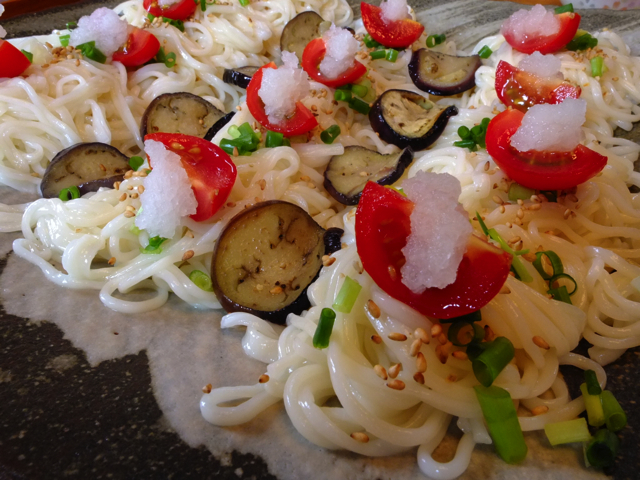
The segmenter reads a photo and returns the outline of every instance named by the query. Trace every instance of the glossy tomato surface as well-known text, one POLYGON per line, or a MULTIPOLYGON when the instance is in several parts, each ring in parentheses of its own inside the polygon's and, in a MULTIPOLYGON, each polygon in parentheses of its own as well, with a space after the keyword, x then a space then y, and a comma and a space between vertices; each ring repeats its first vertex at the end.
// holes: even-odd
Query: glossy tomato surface
POLYGON ((262 84, 262 80, 265 69, 273 68, 277 68, 275 63, 271 62, 258 70, 253 76, 247 88, 247 105, 252 115, 261 125, 269 130, 280 133, 287 137, 303 134, 308 132, 317 126, 318 123, 313 113, 300 102, 296 102, 296 109, 294 113, 282 123, 276 124, 269 121, 264 104, 258 93, 262 84))
POLYGON ((401 49, 409 47, 418 39, 424 30, 424 26, 418 22, 409 19, 387 22, 383 21, 381 8, 362 2, 361 5, 361 13, 364 26, 371 37, 378 42, 386 47, 401 49))
POLYGON ((332 88, 336 88, 350 83, 354 83, 362 77, 367 71, 366 67, 361 63, 354 60, 354 65, 345 71, 336 78, 330 79, 324 76, 319 70, 319 66, 325 55, 326 51, 326 46, 323 38, 317 38, 308 43, 303 53, 302 66, 311 79, 332 88))
POLYGON ((21 75, 31 64, 28 58, 18 49, 10 43, 4 40, 0 39, 0 78, 12 78, 21 75))
POLYGON ((506 110, 492 119, 487 128, 486 141, 487 152, 491 155, 499 167, 514 181, 528 188, 542 190, 559 190, 572 188, 590 179, 603 169, 607 162, 606 157, 582 145, 578 145, 572 152, 542 152, 536 151, 520 152, 511 146, 511 138, 521 125, 524 114, 517 110, 506 110))
POLYGON ((118 61, 127 67, 135 67, 143 65, 155 57, 159 50, 160 44, 157 38, 147 30, 133 27, 133 29, 129 35, 127 42, 122 48, 113 54, 113 61, 118 61))
POLYGON ((380 288, 394 298, 410 306, 424 315, 435 318, 446 319, 466 314, 479 309, 488 303, 501 289, 509 273, 511 262, 511 256, 474 235, 470 236, 466 251, 459 266, 455 282, 442 289, 430 288, 417 295, 402 283, 401 268, 406 260, 401 250, 406 245, 408 236, 411 232, 410 217, 414 204, 394 190, 381 186, 374 182, 368 182, 362 194, 356 213, 356 240, 358 252, 364 268, 380 288))
POLYGON ((193 15, 197 7, 197 3, 193 0, 179 0, 175 3, 166 7, 163 7, 158 4, 158 0, 144 0, 143 5, 144 9, 155 17, 163 17, 175 20, 185 20, 193 15))
POLYGON ((160 142, 169 150, 179 155, 183 166, 187 173, 198 204, 196 213, 190 216, 194 221, 205 221, 215 214, 225 203, 235 182, 237 175, 236 167, 229 155, 216 145, 206 140, 196 137, 182 134, 166 133, 153 133, 145 136, 145 140, 152 140, 160 142))
POLYGON ((567 45, 575 36, 579 26, 581 18, 579 14, 572 12, 568 12, 556 15, 560 23, 560 29, 556 34, 545 36, 529 36, 521 40, 516 39, 516 31, 503 31, 504 39, 515 49, 523 53, 530 54, 537 51, 543 54, 555 53, 567 45))
POLYGON ((580 98, 581 88, 559 79, 544 78, 519 69, 504 61, 500 61, 496 70, 495 88, 498 96, 503 103, 525 113, 532 106, 538 104, 559 104, 567 98, 580 98))

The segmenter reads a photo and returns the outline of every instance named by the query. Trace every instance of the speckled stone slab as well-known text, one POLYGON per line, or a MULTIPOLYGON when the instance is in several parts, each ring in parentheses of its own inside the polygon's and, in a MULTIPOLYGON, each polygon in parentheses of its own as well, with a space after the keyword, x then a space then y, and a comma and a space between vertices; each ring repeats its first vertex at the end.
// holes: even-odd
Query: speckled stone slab
MULTIPOLYGON (((206 424, 197 409, 202 384, 224 385, 254 383, 264 366, 245 357, 240 347, 241 331, 219 331, 220 312, 195 311, 173 299, 159 311, 135 316, 116 314, 102 306, 95 291, 69 291, 45 281, 39 269, 11 254, 11 242, 17 235, 0 233, 0 479, 124 479, 209 478, 240 479, 261 478, 300 479, 424 478, 415 466, 415 451, 387 459, 370 459, 343 452, 328 452, 310 444, 293 429, 281 405, 276 405, 248 425, 223 429, 206 424)), ((541 433, 526 435, 530 453, 522 466, 509 467, 498 459, 491 446, 477 447, 465 479, 534 479, 605 478, 604 473, 585 469, 581 449, 570 446, 551 449, 541 433)), ((460 0, 449 2, 423 1, 416 8, 421 19, 433 33, 445 33, 464 48, 497 31, 501 20, 521 6, 502 2, 460 0)), ((640 470, 640 414, 638 410, 640 349, 636 347, 607 368, 610 388, 629 414, 629 425, 622 433, 622 448, 616 466, 605 473, 616 479, 638 479, 640 470)), ((88 1, 75 6, 1 22, 11 36, 43 34, 103 5, 113 5, 117 2, 88 1)), ((588 29, 615 28, 640 54, 640 12, 584 11, 582 24, 588 29)), ((31 200, 6 188, 0 188, 0 201, 11 204, 31 200)), ((575 396, 581 375, 576 368, 562 369, 575 396)), ((457 433, 454 427, 442 450, 454 448, 457 433)))

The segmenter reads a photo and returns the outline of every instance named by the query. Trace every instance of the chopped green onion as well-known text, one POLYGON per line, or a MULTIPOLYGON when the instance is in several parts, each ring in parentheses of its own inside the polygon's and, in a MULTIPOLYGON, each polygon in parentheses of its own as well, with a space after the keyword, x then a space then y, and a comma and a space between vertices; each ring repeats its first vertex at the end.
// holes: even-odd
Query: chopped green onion
POLYGON ((78 27, 77 22, 73 21, 66 23, 66 29, 71 30, 72 30, 78 27))
POLYGON ((163 22, 167 23, 175 27, 182 32, 186 31, 185 30, 184 23, 182 20, 176 20, 164 17, 162 18, 163 22))
POLYGON ((132 169, 136 171, 144 164, 144 160, 142 157, 138 156, 132 156, 129 160, 129 165, 132 169))
POLYGON ((599 395, 603 392, 598 381, 595 371, 589 369, 584 372, 585 381, 587 388, 588 393, 591 395, 599 395))
POLYGON ((527 448, 514 404, 509 393, 502 388, 494 386, 489 387, 473 386, 481 407, 483 415, 486 421, 488 430, 494 442, 497 452, 506 463, 513 464, 521 462, 527 456, 527 448))
POLYGON ((485 59, 489 58, 493 52, 489 47, 485 45, 485 46, 482 47, 478 53, 478 55, 481 57, 479 58, 485 59))
POLYGON ((469 128, 468 127, 463 125, 464 126, 459 127, 457 132, 459 136, 462 140, 466 140, 467 139, 471 136, 471 132, 469 128))
MULTIPOLYGON (((203 12, 206 10, 206 0, 200 0, 200 7, 203 12)), ((198 3, 197 0, 196 3, 198 3)))
POLYGON ((591 71, 593 77, 601 77, 605 71, 606 67, 604 63, 604 58, 601 56, 597 56, 590 59, 591 71))
POLYGON ((77 186, 71 186, 71 187, 61 190, 59 197, 63 202, 65 202, 72 199, 76 199, 80 197, 80 192, 77 186))
POLYGON ((336 313, 331 308, 323 308, 318 323, 313 339, 313 347, 320 349, 328 348, 331 334, 336 316, 336 313))
POLYGON ((104 64, 107 58, 105 54, 95 47, 95 41, 90 41, 79 45, 75 47, 81 51, 82 55, 90 59, 99 63, 104 64))
POLYGON ((510 361, 514 358, 515 352, 514 346, 508 338, 504 337, 498 337, 492 341, 476 359, 472 363, 474 374, 478 380, 483 386, 488 387, 492 384, 495 379, 510 361))
POLYGON ((536 254, 536 258, 532 263, 533 265, 544 280, 550 280, 552 277, 563 273, 563 266, 562 262, 557 254, 550 250, 549 251, 537 252, 536 254), (545 270, 542 264, 542 258, 543 256, 547 258, 551 264, 553 270, 552 274, 548 274, 545 270))
POLYGON ((486 236, 489 236, 489 230, 484 222, 484 221, 479 213, 476 210, 476 218, 478 221, 483 232, 486 236))
POLYGON ((353 94, 361 98, 365 97, 368 92, 369 88, 367 86, 355 84, 351 86, 351 90, 353 94))
POLYGON ((244 7, 246 7, 250 4, 250 0, 239 0, 240 5, 244 7))
POLYGON ((467 148, 471 151, 476 151, 477 149, 476 143, 474 140, 470 139, 466 139, 466 140, 457 141, 452 144, 455 146, 461 148, 467 148))
POLYGON ((29 61, 31 63, 33 63, 33 55, 32 53, 22 49, 20 51, 22 52, 29 61))
POLYGON ((522 255, 528 253, 529 250, 525 250, 515 251, 509 247, 509 245, 502 238, 495 229, 487 229, 487 228, 479 213, 476 210, 476 217, 485 235, 498 242, 503 250, 512 255, 512 268, 518 279, 524 282, 531 282, 533 279, 517 256, 518 255, 522 255))
POLYGON ((320 137, 324 144, 332 144, 339 135, 340 135, 341 131, 340 127, 337 125, 333 125, 320 133, 320 137))
POLYGON ((592 36, 587 32, 583 30, 578 30, 576 34, 572 40, 567 44, 566 48, 571 51, 576 51, 585 50, 596 47, 598 44, 598 40, 592 36))
POLYGON ((365 34, 363 38, 364 43, 367 48, 375 48, 381 46, 381 44, 373 39, 369 34, 365 34))
POLYGON ((234 155, 237 149, 237 154, 244 156, 248 156, 249 155, 257 150, 260 142, 260 138, 247 121, 241 125, 235 128, 231 127, 228 130, 231 136, 238 135, 231 139, 226 138, 222 139, 219 146, 226 152, 231 155, 234 155))
POLYGON ((366 76, 363 76, 357 83, 352 85, 352 89, 355 94, 361 98, 366 102, 371 103, 376 99, 376 91, 371 82, 366 76), (365 87, 367 90, 365 93, 364 90, 365 87))
POLYGON ((361 114, 368 115, 370 108, 369 104, 357 98, 352 98, 349 102, 349 106, 354 110, 361 114))
POLYGON ((135 235, 139 235, 141 231, 135 224, 131 224, 130 228, 129 226, 129 231, 135 235))
POLYGON ((426 45, 427 47, 432 48, 438 45, 443 43, 446 39, 446 36, 443 34, 436 34, 434 35, 429 35, 426 40, 426 45))
POLYGON ((148 254, 158 254, 162 252, 161 244, 169 239, 163 237, 157 236, 149 238, 149 244, 144 248, 140 248, 141 253, 148 254))
POLYGON ((165 53, 164 47, 161 46, 156 55, 154 59, 155 63, 164 63, 167 68, 172 68, 176 63, 176 54, 173 52, 165 53))
POLYGON ((453 323, 449 328, 447 334, 448 339, 454 346, 464 347, 469 345, 473 342, 480 342, 484 339, 485 333, 484 328, 478 324, 470 321, 463 320, 453 323))
POLYGON ((241 136, 241 134, 239 130, 237 125, 231 125, 228 130, 228 134, 233 138, 237 138, 241 136))
MULTIPOLYGON (((567 293, 569 294, 567 295, 572 295, 576 292, 577 288, 577 284, 574 278, 571 276, 565 273, 560 273, 556 275, 555 275, 548 280, 551 287, 556 288, 556 287, 553 287, 554 283, 561 279, 566 279, 571 281, 574 285, 574 287, 572 291, 567 293)), ((566 290, 566 285, 565 288, 566 290)))
POLYGON ((627 425, 627 418, 626 414, 611 391, 606 390, 602 391, 601 398, 606 425, 609 430, 615 432, 619 431, 627 425))
POLYGON ((213 291, 212 282, 211 277, 205 273, 199 270, 193 270, 189 275, 189 279, 199 288, 204 291, 211 292, 213 291))
POLYGON ((67 47, 69 45, 70 35, 68 34, 64 35, 61 35, 59 38, 60 42, 63 47, 67 47))
POLYGON ((482 320, 481 310, 477 310, 472 312, 471 313, 456 317, 453 317, 449 319, 440 319, 440 323, 443 324, 450 323, 454 323, 460 321, 465 321, 469 323, 478 322, 482 320))
POLYGON ((557 288, 554 288, 547 290, 547 293, 551 295, 552 299, 566 303, 572 305, 569 293, 567 289, 564 285, 557 288))
POLYGON ((606 429, 600 429, 593 437, 586 447, 586 458, 591 465, 597 467, 606 467, 613 464, 619 447, 619 439, 615 434, 606 429))
POLYGON ((551 445, 554 446, 562 444, 585 442, 590 440, 591 436, 585 418, 581 417, 573 420, 545 424, 544 429, 546 435, 551 445))
POLYGON ((531 196, 535 194, 535 190, 530 189, 519 184, 515 182, 512 182, 509 188, 508 197, 509 201, 515 202, 520 199, 525 200, 531 198, 531 196))
POLYGON ((490 344, 490 342, 473 342, 467 346, 466 352, 470 361, 473 362, 490 344))
POLYGON ((238 127, 238 131, 240 132, 241 136, 244 135, 250 136, 255 135, 255 132, 249 122, 245 122, 239 126, 238 127))
POLYGON ((571 12, 575 12, 574 11, 573 5, 570 3, 565 5, 555 8, 554 12, 555 14, 559 14, 571 12))
POLYGON ((386 54, 386 51, 384 50, 376 50, 370 53, 370 55, 371 59, 374 60, 381 59, 385 58, 386 54))
POLYGON ((347 276, 346 276, 343 284, 337 295, 334 303, 332 307, 335 310, 342 313, 350 313, 362 288, 362 286, 356 281, 347 276))
POLYGON ((604 412, 600 395, 590 395, 587 389, 586 383, 580 384, 580 389, 582 393, 588 418, 589 425, 596 427, 599 427, 605 424, 604 412))
POLYGON ((352 95, 350 91, 341 89, 339 89, 334 92, 334 99, 337 101, 344 101, 348 102, 352 99, 352 95))
POLYGON ((385 59, 390 62, 396 62, 398 57, 398 50, 392 49, 387 49, 386 52, 385 59))
POLYGON ((270 131, 267 131, 265 142, 265 146, 268 148, 273 148, 282 146, 284 141, 284 136, 282 133, 270 131))

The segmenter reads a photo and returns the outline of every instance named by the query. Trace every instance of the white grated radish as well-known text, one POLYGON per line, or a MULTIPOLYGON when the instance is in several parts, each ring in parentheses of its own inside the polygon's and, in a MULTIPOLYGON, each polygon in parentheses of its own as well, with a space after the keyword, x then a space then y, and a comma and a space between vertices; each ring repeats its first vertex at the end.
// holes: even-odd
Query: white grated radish
POLYGON ((548 55, 544 55, 537 51, 532 54, 526 56, 518 63, 518 68, 540 77, 545 77, 549 78, 553 77, 560 78, 565 78, 560 71, 561 65, 561 60, 555 56, 550 54, 548 55))
POLYGON ((473 232, 467 214, 458 201, 461 191, 460 181, 450 174, 438 174, 419 171, 416 176, 403 182, 402 187, 407 196, 415 205, 411 218, 411 233, 408 238, 407 245, 402 249, 406 262, 401 271, 403 283, 415 293, 420 293, 427 288, 443 288, 455 281, 458 267, 463 257, 469 236, 473 232))
POLYGON ((135 224, 138 228, 147 230, 151 236, 159 236, 167 238, 173 237, 176 229, 180 224, 183 217, 196 213, 197 203, 190 181, 180 159, 179 155, 166 149, 162 143, 148 139, 145 143, 145 151, 151 160, 152 170, 151 174, 144 178, 144 191, 140 196, 142 209, 136 218, 135 224))
POLYGON ((516 41, 520 42, 532 37, 547 36, 553 35, 559 32, 560 28, 560 22, 556 17, 553 12, 546 10, 542 5, 537 4, 530 10, 520 9, 503 22, 501 29, 501 34, 510 33, 514 37, 516 41))
POLYGON ((380 6, 382 10, 382 19, 387 23, 393 21, 403 20, 404 19, 409 18, 409 8, 407 4, 406 0, 389 0, 381 2, 380 6))
MULTIPOLYGON (((5 37, 7 33, 5 29, 1 26, 0 27, 0 38, 4 38, 5 37)), ((4 13, 5 9, 5 8, 1 3, 0 5, 0 16, 4 13)))
POLYGON ((85 16, 81 17, 76 28, 71 32, 69 41, 70 45, 77 46, 87 42, 94 41, 96 47, 107 56, 111 55, 123 45, 127 42, 129 26, 125 20, 121 20, 117 13, 108 8, 103 7, 97 9, 89 16, 85 16))
POLYGON ((360 46, 358 41, 347 29, 336 27, 333 23, 329 30, 324 33, 323 38, 326 48, 326 52, 324 57, 319 66, 320 72, 326 77, 333 80, 354 65, 355 60, 355 56, 358 51, 360 46))

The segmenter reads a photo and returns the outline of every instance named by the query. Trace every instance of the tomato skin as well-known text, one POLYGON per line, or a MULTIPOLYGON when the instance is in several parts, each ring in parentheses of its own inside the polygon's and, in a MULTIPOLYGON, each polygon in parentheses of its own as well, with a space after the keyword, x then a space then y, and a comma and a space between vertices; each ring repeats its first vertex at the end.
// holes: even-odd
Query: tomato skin
POLYGON ((496 70, 495 86, 498 97, 506 106, 510 106, 525 113, 532 106, 536 104, 559 104, 567 98, 579 99, 581 92, 581 88, 560 80, 542 78, 525 71, 519 69, 504 61, 500 61, 496 70))
POLYGON ((144 0, 143 4, 143 8, 155 17, 163 17, 175 20, 184 20, 192 16, 197 8, 197 4, 192 0, 181 0, 173 4, 166 8, 164 8, 158 5, 157 0, 144 0))
POLYGON ((486 138, 486 145, 487 151, 495 161, 498 166, 514 181, 528 188, 542 190, 560 190, 572 188, 590 179, 602 170, 607 163, 606 157, 582 145, 578 145, 572 152, 540 152, 536 151, 520 152, 510 145, 511 138, 520 127, 524 114, 517 110, 506 110, 492 119, 487 129, 486 138))
POLYGON ((316 38, 307 45, 303 53, 302 66, 311 79, 332 88, 337 88, 344 85, 355 82, 367 73, 367 69, 363 64, 357 61, 354 62, 354 65, 334 79, 330 79, 324 76, 319 70, 319 66, 326 53, 326 46, 323 38, 316 38))
POLYGON ((479 309, 485 305, 498 294, 509 274, 512 256, 476 236, 471 235, 463 258, 458 268, 456 281, 443 289, 429 288, 420 294, 415 293, 402 283, 400 270, 405 261, 401 250, 406 244, 407 238, 411 231, 410 217, 414 204, 394 190, 370 181, 366 185, 357 209, 356 218, 356 244, 363 267, 381 289, 394 298, 410 306, 424 315, 435 318, 447 319, 463 315, 479 309))
POLYGON ((225 204, 237 177, 237 168, 227 153, 215 144, 201 138, 183 134, 165 133, 153 133, 145 136, 145 140, 152 140, 160 142, 169 150, 179 155, 183 166, 188 176, 198 204, 196 213, 190 216, 193 220, 199 222, 207 220, 212 216, 225 204), (176 144, 180 145, 183 148, 176 148, 176 144))
POLYGON ((514 33, 510 31, 501 32, 504 36, 506 41, 516 50, 523 53, 530 54, 537 51, 543 54, 547 54, 554 53, 566 46, 572 40, 576 34, 579 26, 581 17, 578 13, 570 12, 555 15, 560 21, 560 28, 559 32, 553 35, 547 36, 527 38, 521 41, 516 40, 514 33))
POLYGON ((126 67, 136 67, 144 64, 156 56, 160 48, 159 40, 150 32, 139 28, 133 27, 125 45, 113 54, 112 60, 120 62, 126 67))
POLYGON ((261 125, 269 130, 280 133, 287 137, 303 134, 308 132, 317 126, 318 123, 313 113, 300 102, 296 102, 296 108, 295 113, 282 124, 272 124, 269 120, 265 110, 264 104, 258 93, 261 86, 264 70, 268 68, 277 69, 274 61, 260 68, 253 76, 247 88, 247 105, 252 115, 261 125))
POLYGON ((0 78, 12 78, 21 75, 31 64, 28 58, 17 48, 7 41, 0 39, 0 78))
POLYGON ((382 9, 361 1, 361 14, 364 26, 371 37, 385 47, 403 49, 408 47, 416 41, 424 31, 424 26, 418 22, 410 19, 405 19, 386 23, 382 18, 382 9))

